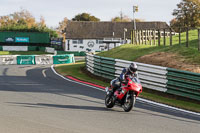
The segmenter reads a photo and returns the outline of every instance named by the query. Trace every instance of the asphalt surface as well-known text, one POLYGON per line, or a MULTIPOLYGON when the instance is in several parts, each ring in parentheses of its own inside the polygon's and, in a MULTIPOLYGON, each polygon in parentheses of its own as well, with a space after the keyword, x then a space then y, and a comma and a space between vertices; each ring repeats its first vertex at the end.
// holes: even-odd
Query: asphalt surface
POLYGON ((200 129, 200 116, 170 109, 142 102, 138 100, 133 110, 130 113, 124 112, 122 108, 116 107, 110 109, 106 109, 104 103, 105 92, 86 86, 65 80, 54 73, 49 66, 27 66, 5 65, 0 67, 0 133, 123 133, 190 133, 198 133, 200 129))

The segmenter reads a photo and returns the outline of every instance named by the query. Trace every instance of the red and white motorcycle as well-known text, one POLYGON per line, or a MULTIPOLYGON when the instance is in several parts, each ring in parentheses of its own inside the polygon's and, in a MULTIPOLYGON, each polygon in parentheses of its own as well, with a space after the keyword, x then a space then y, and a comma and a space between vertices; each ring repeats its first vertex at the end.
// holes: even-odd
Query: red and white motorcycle
POLYGON ((107 94, 105 98, 105 104, 107 108, 111 108, 115 106, 113 105, 117 105, 122 106, 125 112, 129 112, 133 107, 135 103, 136 99, 136 98, 142 91, 142 86, 138 78, 129 76, 125 79, 129 82, 127 84, 123 83, 122 83, 121 87, 121 91, 117 90, 114 92, 108 87, 105 88, 107 94))

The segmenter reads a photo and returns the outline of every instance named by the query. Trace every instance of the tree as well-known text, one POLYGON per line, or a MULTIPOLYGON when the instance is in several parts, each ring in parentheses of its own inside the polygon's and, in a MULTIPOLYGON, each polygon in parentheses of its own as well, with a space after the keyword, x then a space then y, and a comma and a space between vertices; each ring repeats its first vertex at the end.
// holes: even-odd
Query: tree
POLYGON ((41 17, 39 23, 37 23, 35 19, 29 11, 24 9, 19 10, 21 11, 15 12, 14 13, 4 16, 0 16, 0 31, 15 31, 32 32, 49 32, 51 37, 56 37, 58 36, 56 32, 56 31, 52 30, 54 29, 49 28, 46 26, 44 17, 41 17))
POLYGON ((178 4, 177 5, 177 9, 174 9, 173 13, 171 14, 174 15, 176 20, 177 21, 171 21, 171 23, 169 23, 173 26, 186 27, 199 27, 200 25, 200 1, 198 0, 183 0, 178 4))
POLYGON ((59 27, 57 29, 61 34, 62 32, 66 27, 69 21, 67 17, 66 17, 60 22, 59 23, 59 27))
POLYGON ((73 19, 72 17, 72 21, 100 21, 100 19, 95 17, 96 16, 92 16, 88 13, 84 13, 76 15, 73 19))
POLYGON ((179 32, 180 30, 180 28, 178 20, 175 18, 170 21, 170 26, 175 32, 179 32))
MULTIPOLYGON (((117 16, 111 19, 112 22, 130 22, 134 19, 132 19, 126 15, 124 15, 122 11, 121 11, 119 16, 117 16)), ((136 19, 136 22, 141 22, 144 20, 136 19)))

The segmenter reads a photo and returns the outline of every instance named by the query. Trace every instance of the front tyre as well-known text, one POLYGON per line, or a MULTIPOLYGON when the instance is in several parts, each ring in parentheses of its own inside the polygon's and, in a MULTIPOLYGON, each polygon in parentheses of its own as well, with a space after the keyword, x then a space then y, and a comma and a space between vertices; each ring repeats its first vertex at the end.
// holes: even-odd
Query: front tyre
POLYGON ((115 105, 115 101, 113 95, 111 95, 110 93, 106 95, 105 100, 105 104, 107 108, 111 108, 115 105))
POLYGON ((127 112, 131 111, 133 107, 135 104, 136 99, 136 95, 134 94, 130 94, 132 95, 128 96, 124 103, 124 105, 122 106, 125 112, 127 112))

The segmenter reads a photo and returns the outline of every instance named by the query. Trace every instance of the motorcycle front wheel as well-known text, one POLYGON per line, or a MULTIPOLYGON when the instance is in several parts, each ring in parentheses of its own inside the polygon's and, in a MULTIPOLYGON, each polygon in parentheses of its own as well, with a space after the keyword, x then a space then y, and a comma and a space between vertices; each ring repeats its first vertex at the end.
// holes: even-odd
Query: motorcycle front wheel
POLYGON ((124 106, 122 106, 125 112, 127 112, 131 111, 133 107, 135 104, 136 98, 135 94, 131 94, 126 100, 123 105, 124 106))
POLYGON ((113 96, 109 93, 109 94, 106 95, 105 100, 105 104, 107 108, 112 108, 115 104, 115 100, 113 96))

